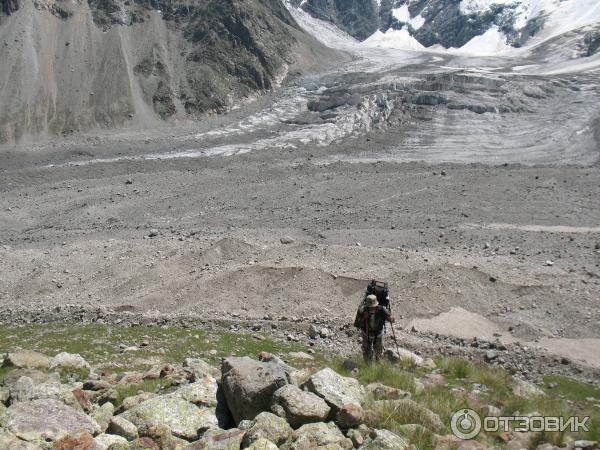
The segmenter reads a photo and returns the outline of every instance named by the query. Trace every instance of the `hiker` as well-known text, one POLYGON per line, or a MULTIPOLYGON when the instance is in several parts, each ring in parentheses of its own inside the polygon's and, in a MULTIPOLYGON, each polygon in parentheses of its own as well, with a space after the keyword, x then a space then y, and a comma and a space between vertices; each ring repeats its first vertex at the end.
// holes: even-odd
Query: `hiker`
POLYGON ((355 320, 354 326, 362 331, 362 348, 364 360, 368 362, 374 359, 378 361, 383 353, 383 344, 384 328, 386 320, 392 323, 396 320, 391 314, 389 309, 379 303, 376 295, 371 294, 367 296, 364 303, 358 309, 355 320))

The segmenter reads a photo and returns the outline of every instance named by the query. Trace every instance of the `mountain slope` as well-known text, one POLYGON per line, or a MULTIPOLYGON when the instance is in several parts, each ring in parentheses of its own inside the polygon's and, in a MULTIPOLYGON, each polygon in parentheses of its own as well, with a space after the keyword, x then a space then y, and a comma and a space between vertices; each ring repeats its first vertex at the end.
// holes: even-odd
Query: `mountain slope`
POLYGON ((164 120, 196 118, 203 114, 226 110, 242 99, 271 88, 286 76, 290 66, 304 58, 322 50, 299 29, 280 1, 256 0, 225 0, 217 2, 206 0, 149 1, 93 0, 74 2, 58 0, 3 0, 0 7, 0 59, 0 142, 11 142, 26 136, 45 134, 68 134, 97 127, 133 126, 147 127, 164 120))

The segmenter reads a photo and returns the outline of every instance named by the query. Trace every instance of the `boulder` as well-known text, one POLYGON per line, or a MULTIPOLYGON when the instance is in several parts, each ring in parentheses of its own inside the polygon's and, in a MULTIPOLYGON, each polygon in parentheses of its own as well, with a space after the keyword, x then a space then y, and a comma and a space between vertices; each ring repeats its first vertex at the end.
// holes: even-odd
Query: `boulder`
POLYGON ((425 364, 425 360, 420 356, 406 349, 401 348, 397 349, 392 349, 390 348, 385 350, 384 355, 389 361, 394 362, 406 361, 411 362, 420 367, 425 364))
POLYGON ((134 396, 126 397, 123 401, 121 405, 121 410, 125 411, 129 410, 143 402, 151 399, 157 397, 157 394, 149 392, 143 392, 134 396))
POLYGON ((513 394, 522 397, 528 398, 540 396, 546 396, 545 392, 542 389, 531 383, 521 379, 514 379, 513 384, 513 394))
POLYGON ((128 445, 128 441, 123 437, 110 434, 100 434, 94 438, 94 439, 100 450, 105 450, 109 449, 113 445, 120 445, 124 446, 128 445))
POLYGON ((90 415, 99 425, 102 433, 106 432, 108 428, 110 421, 114 414, 115 410, 114 406, 111 402, 107 402, 100 406, 94 404, 93 409, 90 415))
POLYGON ((241 448, 243 439, 246 431, 237 429, 225 430, 218 428, 214 428, 206 431, 200 440, 193 444, 189 450, 198 450, 202 449, 211 450, 224 450, 239 449, 241 448))
POLYGON ((90 370, 90 365, 81 355, 77 354, 71 354, 63 352, 50 359, 49 364, 49 369, 62 368, 75 369, 90 370))
POLYGON ((327 423, 319 422, 304 425, 294 432, 294 442, 289 446, 289 450, 312 450, 316 448, 325 447, 335 449, 345 449, 349 450, 353 448, 353 444, 351 439, 345 437, 337 426, 332 422, 327 423))
POLYGON ((8 401, 10 397, 10 391, 8 388, 0 387, 0 404, 6 404, 8 401))
POLYGON ((141 403, 117 417, 121 417, 133 423, 138 429, 142 433, 153 425, 165 425, 169 427, 174 436, 192 440, 197 439, 199 431, 203 431, 218 426, 217 418, 212 410, 201 408, 185 400, 176 394, 169 394, 156 397, 141 403))
POLYGON ((28 402, 15 403, 9 407, 5 413, 5 428, 23 440, 32 441, 41 439, 54 441, 60 438, 80 430, 87 431, 93 435, 100 433, 100 426, 90 417, 56 400, 50 399, 41 399, 28 402))
POLYGON ((426 389, 430 389, 439 386, 446 386, 447 382, 444 376, 440 374, 433 373, 429 373, 424 376, 420 379, 421 382, 426 389))
POLYGON ((279 447, 267 439, 263 438, 255 442, 250 446, 244 449, 247 450, 277 450, 280 448, 279 447))
POLYGON ((288 373, 290 383, 299 386, 303 385, 313 375, 319 370, 313 367, 309 367, 311 368, 306 368, 292 371, 288 373))
POLYGON ((94 439, 91 434, 85 431, 79 431, 64 437, 54 442, 53 449, 56 450, 100 450, 100 447, 94 439))
POLYGON ((186 358, 183 363, 183 367, 193 373, 196 379, 200 379, 206 377, 212 377, 216 379, 220 378, 221 374, 220 370, 212 366, 203 360, 198 358, 186 358))
POLYGON ((49 366, 49 359, 47 356, 37 352, 28 350, 14 350, 16 351, 9 352, 5 355, 3 365, 7 367, 42 369, 47 369, 49 366))
POLYGON ((204 377, 193 383, 181 387, 175 392, 184 399, 199 406, 210 407, 217 407, 217 392, 218 388, 217 381, 211 377, 204 377))
POLYGON ((116 417, 111 417, 109 421, 108 431, 112 434, 120 436, 124 438, 129 441, 136 439, 139 436, 137 428, 133 423, 126 419, 117 415, 116 417))
POLYGON ((273 394, 271 409, 275 414, 286 419, 293 428, 297 428, 307 423, 325 421, 329 415, 331 409, 322 398, 310 392, 306 392, 294 385, 290 384, 280 388, 273 394))
POLYGON ((259 413, 270 409, 271 397, 276 390, 288 383, 288 378, 284 369, 277 363, 255 361, 248 357, 232 357, 224 360, 222 364, 222 385, 227 404, 236 424, 245 419, 254 419, 259 413))
POLYGON ((12 402, 22 402, 41 399, 52 399, 57 400, 67 405, 76 409, 82 410, 81 404, 73 393, 73 388, 67 385, 62 384, 58 382, 36 383, 29 377, 23 376, 18 379, 12 386, 10 392, 12 402))
POLYGON ((339 427, 343 429, 347 429, 356 427, 365 421, 365 412, 361 406, 354 403, 350 403, 343 406, 338 412, 336 418, 336 422, 339 427))
POLYGON ((366 391, 376 400, 391 400, 407 398, 411 398, 411 393, 406 391, 384 385, 384 384, 376 382, 369 384, 365 387, 366 391))
POLYGON ((375 429, 371 435, 371 440, 359 448, 363 450, 371 449, 375 448, 379 450, 403 450, 409 448, 409 443, 403 438, 395 434, 388 430, 381 430, 375 429))
POLYGON ((294 431, 286 421, 286 420, 271 413, 267 412, 263 412, 256 416, 254 423, 247 431, 244 437, 243 442, 244 447, 249 446, 261 439, 267 439, 275 444, 279 446, 283 444, 291 438, 294 431))
POLYGON ((304 386, 310 391, 323 398, 333 410, 334 414, 346 404, 353 403, 360 405, 363 401, 365 396, 365 390, 356 379, 342 376, 338 374, 330 368, 325 368, 310 377, 304 386))

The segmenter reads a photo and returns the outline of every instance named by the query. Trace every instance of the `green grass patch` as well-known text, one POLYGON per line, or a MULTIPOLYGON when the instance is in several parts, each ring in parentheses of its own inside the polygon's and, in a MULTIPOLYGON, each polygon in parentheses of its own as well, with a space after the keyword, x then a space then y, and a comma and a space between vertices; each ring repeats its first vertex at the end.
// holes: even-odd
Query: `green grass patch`
POLYGON ((544 390, 550 395, 559 395, 574 401, 588 401, 588 399, 596 399, 600 404, 600 389, 595 386, 564 377, 556 376, 546 376, 544 379, 544 390), (555 386, 552 388, 548 387, 551 384, 555 386))
MULTIPOLYGON (((388 362, 370 363, 360 362, 358 365, 359 370, 356 377, 362 384, 368 384, 378 382, 391 387, 414 393, 415 389, 415 376, 411 371, 407 370, 401 365, 393 364, 388 362)), ((354 376, 351 371, 344 368, 340 360, 333 361, 332 368, 342 375, 349 376, 354 376)))
MULTIPOLYGON (((281 342, 263 335, 258 339, 256 334, 227 332, 216 332, 195 328, 147 326, 125 326, 98 324, 73 324, 38 324, 19 327, 0 327, 0 353, 4 353, 12 347, 20 347, 40 352, 52 357, 61 352, 76 353, 82 356, 95 367, 99 369, 108 369, 118 373, 128 371, 143 371, 153 366, 168 363, 180 363, 187 357, 199 357, 217 365, 222 357, 237 355, 257 356, 262 350, 281 355, 296 351, 307 351, 308 347, 295 343, 281 342), (120 346, 137 347, 136 351, 121 352, 120 346), (145 341, 149 342, 147 346, 140 346, 145 341)), ((70 374, 75 377, 82 374, 70 374)))

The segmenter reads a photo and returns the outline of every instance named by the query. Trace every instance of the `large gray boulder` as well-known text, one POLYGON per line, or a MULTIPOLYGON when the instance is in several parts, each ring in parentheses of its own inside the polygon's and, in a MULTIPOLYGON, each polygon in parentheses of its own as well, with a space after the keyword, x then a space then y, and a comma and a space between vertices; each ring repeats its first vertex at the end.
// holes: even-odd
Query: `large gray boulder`
POLYGON ((160 425, 164 425, 168 427, 174 436, 180 437, 185 439, 194 440, 198 438, 198 433, 214 427, 218 427, 218 421, 213 411, 207 408, 200 408, 184 399, 175 393, 156 397, 141 403, 117 417, 122 417, 135 425, 141 433, 153 426, 160 425))
POLYGON ((318 448, 344 449, 349 450, 353 448, 353 444, 351 440, 345 437, 337 426, 333 422, 325 423, 322 422, 318 423, 313 423, 304 425, 294 432, 294 442, 289 446, 289 450, 312 450, 318 448))
POLYGON ((267 439, 277 445, 280 446, 289 440, 292 436, 293 430, 287 422, 282 418, 268 412, 262 412, 255 418, 254 423, 246 432, 243 442, 245 448, 262 439, 267 439))
POLYGON ((356 379, 342 376, 338 374, 330 368, 325 368, 310 377, 304 386, 310 391, 324 399, 336 414, 344 405, 351 403, 361 405, 364 400, 365 394, 365 390, 356 379))
POLYGON ((5 412, 5 428, 21 439, 28 441, 45 440, 54 441, 80 430, 86 431, 93 435, 100 433, 100 426, 90 417, 56 400, 50 399, 41 399, 28 402, 22 402, 11 405, 5 412))
POLYGON ((395 434, 388 430, 381 430, 377 429, 372 431, 371 438, 367 442, 358 449, 363 450, 369 450, 373 449, 384 450, 404 450, 409 448, 409 443, 403 438, 395 434))
POLYGON ((322 398, 313 393, 304 391, 294 385, 290 384, 282 387, 275 391, 272 400, 271 411, 281 417, 285 418, 293 428, 297 428, 305 424, 313 422, 321 422, 326 420, 330 413, 331 409, 322 398))
POLYGON ((199 406, 210 407, 217 407, 217 397, 218 385, 216 380, 211 377, 203 377, 197 381, 180 387, 176 392, 179 395, 184 399, 199 406))
POLYGON ((9 352, 5 355, 3 365, 7 367, 26 368, 41 369, 45 369, 49 367, 49 359, 47 356, 37 352, 29 350, 15 350, 9 352))
POLYGON ((227 404, 232 414, 236 424, 243 420, 250 420, 255 418, 260 412, 270 410, 271 399, 274 392, 281 387, 289 383, 285 369, 278 364, 270 362, 260 362, 247 357, 232 357, 224 360, 222 364, 222 385, 227 404))

